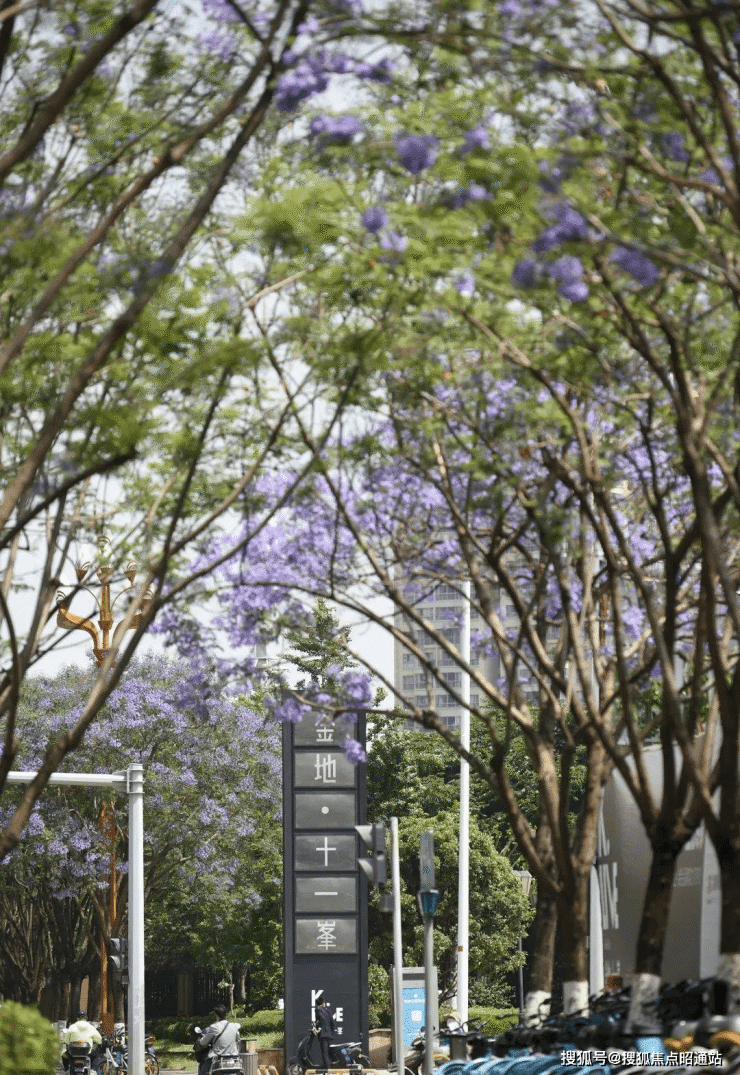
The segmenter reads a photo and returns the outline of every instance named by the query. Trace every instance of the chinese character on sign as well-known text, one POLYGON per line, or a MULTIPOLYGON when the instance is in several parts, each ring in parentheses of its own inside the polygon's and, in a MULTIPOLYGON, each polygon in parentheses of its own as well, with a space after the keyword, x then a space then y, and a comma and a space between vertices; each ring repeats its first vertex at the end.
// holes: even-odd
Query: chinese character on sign
POLYGON ((334 933, 336 922, 332 920, 330 921, 318 921, 317 924, 319 929, 319 933, 317 939, 317 946, 327 951, 328 949, 336 946, 336 937, 334 933))
POLYGON ((317 754, 315 762, 315 781, 325 784, 336 783, 337 777, 337 769, 335 757, 330 754, 322 755, 317 754))
POLYGON ((316 849, 319 852, 324 854, 324 866, 328 866, 328 853, 331 851, 337 852, 337 846, 329 846, 329 840, 327 835, 324 839, 323 846, 317 846, 316 849))
POLYGON ((316 727, 316 741, 332 743, 334 742, 334 733, 335 729, 333 724, 321 724, 316 727))

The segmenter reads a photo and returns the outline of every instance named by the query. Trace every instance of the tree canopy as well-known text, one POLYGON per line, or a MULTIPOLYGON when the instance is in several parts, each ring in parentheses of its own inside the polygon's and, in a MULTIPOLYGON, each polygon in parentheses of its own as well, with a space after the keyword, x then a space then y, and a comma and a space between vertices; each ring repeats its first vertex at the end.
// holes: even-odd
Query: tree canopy
MULTIPOLYGON (((206 680, 196 678, 183 662, 150 656, 131 663, 96 724, 65 767, 77 772, 114 772, 137 760, 146 767, 145 836, 147 949, 149 966, 199 965, 230 972, 235 965, 259 967, 258 942, 270 947, 275 929, 274 904, 280 897, 280 809, 274 785, 281 766, 277 732, 265 724, 260 699, 226 695, 206 680)), ((86 789, 60 787, 51 789, 32 813, 22 845, 10 854, 0 876, 0 900, 5 908, 0 936, 0 991, 26 1001, 37 1001, 44 986, 59 991, 66 980, 78 983, 96 966, 98 930, 106 940, 126 932, 127 816, 124 802, 115 803, 114 839, 100 828, 101 795, 86 789), (107 885, 113 848, 118 862, 116 917, 111 921, 107 885)), ((35 677, 26 683, 19 713, 20 758, 33 771, 49 739, 67 724, 71 711, 81 706, 92 672, 71 668, 53 680, 35 677)), ((12 802, 2 808, 11 814, 12 802)))

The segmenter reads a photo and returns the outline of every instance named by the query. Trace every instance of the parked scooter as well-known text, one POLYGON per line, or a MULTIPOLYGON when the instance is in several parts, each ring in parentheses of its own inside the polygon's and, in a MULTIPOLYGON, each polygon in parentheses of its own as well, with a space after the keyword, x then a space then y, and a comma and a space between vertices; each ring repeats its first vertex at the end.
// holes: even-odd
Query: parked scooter
MULTIPOLYGON (((341 1042, 329 1044, 330 1068, 343 1068, 358 1072, 371 1066, 370 1060, 362 1052, 362 1042, 341 1042)), ((310 1069, 322 1069, 321 1064, 316 1063, 311 1054, 311 1048, 318 1037, 317 1028, 312 1028, 299 1044, 296 1055, 289 1060, 286 1069, 287 1075, 303 1075, 310 1069)))
MULTIPOLYGON (((422 1027, 418 1036, 412 1041, 411 1049, 404 1058, 404 1066, 411 1075, 419 1075, 423 1066, 425 1047, 425 1028, 422 1027)), ((434 1046, 434 1065, 439 1066, 448 1062, 450 1058, 449 1049, 442 1046, 434 1046)))

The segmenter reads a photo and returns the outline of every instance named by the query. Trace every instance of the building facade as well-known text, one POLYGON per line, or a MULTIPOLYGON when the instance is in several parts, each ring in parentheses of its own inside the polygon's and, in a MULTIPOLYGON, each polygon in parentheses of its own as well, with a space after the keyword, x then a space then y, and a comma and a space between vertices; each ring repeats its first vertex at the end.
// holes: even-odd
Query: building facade
MULTIPOLYGON (((433 709, 449 729, 459 728, 462 708, 453 695, 434 677, 429 674, 418 657, 397 639, 394 644, 394 687, 404 699, 421 709, 433 709)), ((404 599, 445 639, 460 651, 463 641, 462 635, 465 628, 465 588, 462 582, 427 583, 410 580, 402 583, 404 599)), ((459 693, 461 689, 463 673, 457 661, 440 646, 430 631, 422 629, 399 610, 396 614, 396 626, 412 639, 423 652, 425 660, 436 666, 442 680, 459 693)), ((493 685, 501 685, 501 662, 499 654, 492 651, 490 630, 478 609, 471 603, 469 626, 470 632, 470 664, 493 685)), ((491 593, 492 603, 507 633, 515 636, 518 629, 518 616, 507 596, 494 587, 491 593)), ((486 697, 475 682, 471 680, 470 701, 473 708, 486 704, 486 697)), ((537 693, 535 684, 523 691, 529 704, 536 702, 537 693)))

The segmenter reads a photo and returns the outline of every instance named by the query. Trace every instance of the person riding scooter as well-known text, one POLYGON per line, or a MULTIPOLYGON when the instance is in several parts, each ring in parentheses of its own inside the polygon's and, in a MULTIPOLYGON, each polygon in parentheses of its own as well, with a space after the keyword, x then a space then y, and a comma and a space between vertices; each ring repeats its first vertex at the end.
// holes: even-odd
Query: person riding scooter
POLYGON ((82 1010, 77 1013, 76 1021, 68 1027, 64 1034, 65 1049, 62 1056, 62 1062, 65 1070, 69 1069, 70 1059, 67 1047, 70 1042, 84 1041, 89 1044, 92 1052, 93 1046, 102 1044, 102 1038, 100 1033, 94 1025, 88 1021, 86 1011, 82 1010))
POLYGON ((199 1075, 208 1075, 212 1068, 217 1058, 227 1056, 238 1056, 240 1037, 239 1024, 235 1022, 229 1022, 226 1018, 227 1009, 224 1005, 220 1004, 215 1006, 213 1010, 218 1020, 204 1030, 198 1041, 199 1063, 198 1071, 199 1075), (202 1056, 202 1049, 207 1049, 206 1055, 202 1056))

